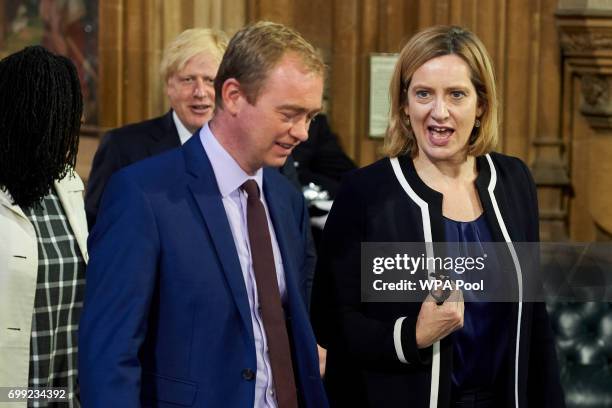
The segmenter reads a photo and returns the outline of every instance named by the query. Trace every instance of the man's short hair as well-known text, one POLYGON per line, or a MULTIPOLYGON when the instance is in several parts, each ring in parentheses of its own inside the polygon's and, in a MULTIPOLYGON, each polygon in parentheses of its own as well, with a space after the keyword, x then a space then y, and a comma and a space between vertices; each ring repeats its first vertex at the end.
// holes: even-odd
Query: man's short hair
POLYGON ((222 108, 222 87, 227 79, 234 78, 240 83, 249 103, 254 104, 269 72, 282 58, 287 53, 293 53, 298 56, 308 71, 323 76, 325 71, 325 65, 322 58, 312 45, 305 40, 298 32, 281 24, 265 21, 261 21, 246 26, 237 32, 231 39, 221 62, 215 81, 216 106, 222 108))
POLYGON ((202 53, 207 53, 220 62, 228 42, 228 38, 224 32, 218 30, 197 28, 188 29, 179 34, 164 50, 160 68, 161 75, 165 82, 175 73, 183 68, 192 57, 202 53))

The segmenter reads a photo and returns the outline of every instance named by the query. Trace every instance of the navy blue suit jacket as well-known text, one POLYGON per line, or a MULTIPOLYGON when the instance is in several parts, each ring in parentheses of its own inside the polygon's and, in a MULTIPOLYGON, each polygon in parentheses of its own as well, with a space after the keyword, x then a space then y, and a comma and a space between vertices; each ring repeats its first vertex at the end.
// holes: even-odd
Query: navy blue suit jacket
MULTIPOLYGON (((181 146, 180 138, 173 119, 172 110, 162 116, 141 122, 127 125, 107 132, 102 139, 94 157, 87 185, 87 189, 85 197, 85 208, 90 231, 95 224, 101 199, 104 189, 112 174, 131 164, 181 146)), ((290 155, 282 168, 282 172, 301 192, 301 188, 293 159, 290 155)))
POLYGON ((172 117, 172 109, 162 116, 141 122, 127 125, 107 132, 102 139, 94 157, 87 185, 85 200, 85 207, 89 228, 92 229, 95 223, 102 195, 106 185, 112 175, 119 170, 131 164, 181 146, 180 138, 172 117))
MULTIPOLYGON (((193 137, 182 147, 127 167, 112 177, 103 196, 99 216, 88 242, 90 255, 84 309, 80 325, 79 368, 82 404, 86 407, 218 407, 253 407, 255 388, 256 356, 248 298, 238 257, 213 170, 198 137, 193 137)), ((301 196, 276 170, 264 169, 263 188, 283 259, 288 298, 285 307, 299 397, 304 407, 328 406, 319 373, 316 345, 305 306, 307 261, 306 244, 308 225, 307 211, 301 196)))

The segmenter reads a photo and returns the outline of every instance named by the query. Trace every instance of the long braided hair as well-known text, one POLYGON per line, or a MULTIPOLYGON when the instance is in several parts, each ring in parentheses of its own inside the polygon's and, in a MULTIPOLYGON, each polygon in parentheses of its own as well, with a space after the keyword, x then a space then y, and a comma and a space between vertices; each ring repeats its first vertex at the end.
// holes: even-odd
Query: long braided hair
POLYGON ((15 204, 27 208, 39 203, 49 191, 55 181, 64 177, 73 170, 76 160, 83 105, 78 75, 74 64, 66 57, 54 55, 41 46, 31 46, 8 56, 0 61, 0 189, 9 192, 15 204))

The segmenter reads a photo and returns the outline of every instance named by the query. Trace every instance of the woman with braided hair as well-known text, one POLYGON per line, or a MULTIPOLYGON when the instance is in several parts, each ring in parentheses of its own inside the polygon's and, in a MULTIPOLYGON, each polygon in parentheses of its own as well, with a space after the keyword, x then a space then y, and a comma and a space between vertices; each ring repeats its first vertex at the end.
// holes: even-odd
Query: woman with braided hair
MULTIPOLYGON (((25 387, 32 388, 61 387, 67 389, 62 402, 49 402, 40 397, 36 406, 50 407, 60 403, 62 407, 79 407, 77 380, 77 330, 83 298, 85 268, 87 259, 86 246, 87 228, 82 197, 83 183, 74 172, 83 104, 77 72, 70 59, 55 55, 40 46, 33 46, 11 55, 0 61, 0 387, 25 387)), ((23 401, 11 406, 27 406, 23 401)))

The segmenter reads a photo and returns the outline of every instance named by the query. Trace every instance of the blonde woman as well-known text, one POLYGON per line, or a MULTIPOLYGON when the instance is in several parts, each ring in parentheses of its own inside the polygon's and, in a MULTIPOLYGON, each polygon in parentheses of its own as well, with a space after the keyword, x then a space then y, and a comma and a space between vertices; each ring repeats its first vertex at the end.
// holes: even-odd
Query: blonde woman
MULTIPOLYGON (((401 51, 390 86, 392 102, 391 117, 385 141, 387 157, 346 177, 327 221, 314 286, 312 310, 313 325, 319 344, 328 347, 326 385, 331 406, 372 407, 564 407, 548 318, 543 304, 515 303, 464 303, 462 292, 455 290, 446 302, 378 303, 360 302, 360 243, 365 242, 495 242, 538 241, 538 210, 535 185, 527 167, 518 159, 493 152, 498 136, 498 107, 492 64, 483 44, 473 33, 458 27, 436 26, 416 34, 401 51)), ((517 269, 514 280, 522 279, 517 269)))

